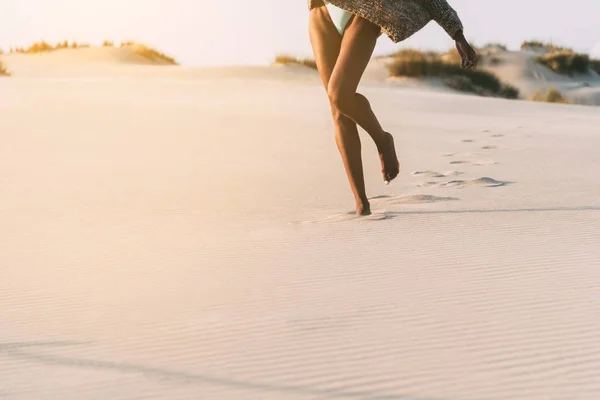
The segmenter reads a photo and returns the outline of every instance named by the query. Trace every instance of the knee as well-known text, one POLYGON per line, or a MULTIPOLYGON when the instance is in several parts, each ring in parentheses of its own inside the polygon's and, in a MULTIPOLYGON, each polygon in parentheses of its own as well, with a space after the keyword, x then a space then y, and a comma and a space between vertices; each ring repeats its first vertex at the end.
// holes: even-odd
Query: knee
POLYGON ((333 106, 332 107, 332 114, 333 120, 335 127, 339 129, 343 132, 345 132, 352 128, 355 124, 353 121, 333 106))
POLYGON ((354 94, 342 89, 333 87, 328 87, 328 95, 332 108, 342 114, 347 116, 351 114, 353 105, 354 98, 354 94))

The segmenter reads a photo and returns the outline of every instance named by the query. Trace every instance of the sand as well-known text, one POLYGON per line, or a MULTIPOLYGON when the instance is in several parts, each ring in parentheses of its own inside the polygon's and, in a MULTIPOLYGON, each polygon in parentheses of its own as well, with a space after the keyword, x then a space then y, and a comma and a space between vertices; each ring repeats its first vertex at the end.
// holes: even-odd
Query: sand
POLYGON ((363 131, 363 159, 374 215, 362 219, 352 216, 353 201, 334 141, 326 100, 314 71, 276 67, 221 70, 110 64, 85 67, 72 78, 48 62, 43 74, 35 75, 33 66, 0 81, 0 399, 58 399, 392 399, 415 400, 480 399, 600 399, 600 273, 599 108, 489 99, 404 86, 365 82, 361 89, 370 99, 384 126, 395 135, 402 171, 394 184, 383 186, 375 148, 363 131))

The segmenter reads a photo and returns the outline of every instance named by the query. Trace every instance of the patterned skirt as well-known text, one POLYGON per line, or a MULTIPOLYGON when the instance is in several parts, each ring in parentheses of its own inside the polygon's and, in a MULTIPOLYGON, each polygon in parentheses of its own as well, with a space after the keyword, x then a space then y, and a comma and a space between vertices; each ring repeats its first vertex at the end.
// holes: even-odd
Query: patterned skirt
MULTIPOLYGON (((444 0, 328 0, 328 2, 344 10, 361 17, 381 27, 382 31, 393 41, 397 43, 406 39, 420 30, 431 21, 435 21, 453 38, 458 32, 464 29, 456 11, 444 0)), ((322 0, 308 0, 309 9, 325 5, 322 0)))

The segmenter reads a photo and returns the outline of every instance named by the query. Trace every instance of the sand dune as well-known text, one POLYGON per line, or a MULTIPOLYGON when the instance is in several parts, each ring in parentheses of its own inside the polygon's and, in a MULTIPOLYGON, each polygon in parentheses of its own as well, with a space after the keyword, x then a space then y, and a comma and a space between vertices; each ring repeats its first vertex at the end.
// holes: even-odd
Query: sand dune
POLYGON ((290 65, 286 66, 226 67, 188 67, 170 64, 157 59, 149 59, 137 53, 131 46, 126 47, 96 47, 72 49, 64 49, 36 54, 7 54, 0 57, 14 78, 27 78, 58 79, 85 78, 103 81, 128 78, 135 79, 144 79, 148 78, 174 80, 178 81, 187 80, 193 81, 223 79, 245 80, 247 79, 272 81, 277 79, 286 81, 315 82, 319 81, 316 71, 305 67, 290 65))
MULTIPOLYGON (((592 70, 586 74, 579 74, 572 76, 558 74, 534 60, 541 53, 527 50, 515 51, 507 51, 496 49, 480 50, 480 61, 479 69, 494 73, 502 82, 518 88, 523 99, 528 99, 536 92, 553 88, 558 90, 574 103, 584 105, 600 105, 600 76, 592 70)), ((377 58, 371 61, 364 78, 372 83, 383 82, 397 86, 402 86, 444 92, 454 92, 454 90, 445 86, 441 79, 424 79, 388 77, 386 65, 393 62, 394 58, 389 56, 377 58)))
MULTIPOLYGON (((12 54, 1 56, 8 69, 16 77, 40 77, 45 78, 92 77, 97 78, 118 77, 150 77, 170 79, 221 79, 225 78, 242 79, 278 79, 288 81, 318 81, 318 76, 315 70, 301 65, 278 65, 266 67, 201 68, 173 66, 166 62, 155 59, 151 60, 139 54, 131 47, 90 47, 92 48, 65 49, 37 54, 12 54), (151 65, 162 67, 154 69, 145 67, 151 65)), ((487 60, 479 68, 495 73, 503 82, 518 88, 523 98, 529 98, 538 91, 556 88, 574 103, 585 105, 600 105, 600 77, 597 73, 581 74, 572 77, 558 74, 533 59, 540 54, 533 51, 505 51, 494 49, 482 51, 483 60, 487 60), (492 57, 496 60, 493 64, 488 61, 492 57)), ((438 79, 421 80, 409 78, 389 77, 386 65, 394 59, 388 57, 373 58, 366 69, 363 81, 371 85, 380 85, 387 87, 415 89, 445 93, 455 93, 438 79)))
POLYGON ((486 64, 481 67, 496 74, 502 81, 519 88, 523 96, 529 97, 539 90, 546 90, 552 88, 556 88, 568 98, 578 104, 593 105, 600 105, 600 77, 594 72, 572 76, 560 75, 543 65, 536 62, 534 58, 540 54, 532 51, 521 50, 513 52, 505 51, 495 51, 492 56, 497 60, 495 65, 486 64))
POLYGON ((382 184, 376 148, 362 132, 365 173, 374 214, 364 219, 352 215, 353 201, 335 145, 327 100, 315 72, 280 67, 211 69, 101 63, 68 77, 58 62, 29 67, 11 55, 14 78, 0 79, 0 398, 13 400, 132 399, 369 399, 436 400, 459 399, 594 400, 599 398, 600 286, 600 188, 595 171, 600 170, 598 125, 600 117, 596 108, 482 98, 367 81, 360 88, 369 97, 384 126, 395 135, 402 173, 391 186, 382 184))
POLYGON ((96 47, 69 49, 62 49, 34 54, 24 54, 16 53, 3 56, 3 61, 14 76, 70 76, 77 71, 87 71, 95 67, 127 65, 169 65, 166 61, 155 59, 149 59, 138 53, 129 45, 128 47, 96 47))

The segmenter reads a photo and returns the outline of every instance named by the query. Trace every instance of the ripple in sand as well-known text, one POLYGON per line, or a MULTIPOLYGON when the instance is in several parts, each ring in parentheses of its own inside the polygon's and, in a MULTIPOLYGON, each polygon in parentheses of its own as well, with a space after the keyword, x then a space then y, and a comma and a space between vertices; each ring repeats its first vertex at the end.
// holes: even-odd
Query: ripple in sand
POLYGON ((373 221, 378 221, 393 218, 394 214, 384 211, 380 210, 372 211, 372 214, 367 216, 358 216, 355 212, 351 212, 335 214, 323 217, 318 219, 301 221, 300 225, 316 224, 331 223, 350 222, 373 221))

